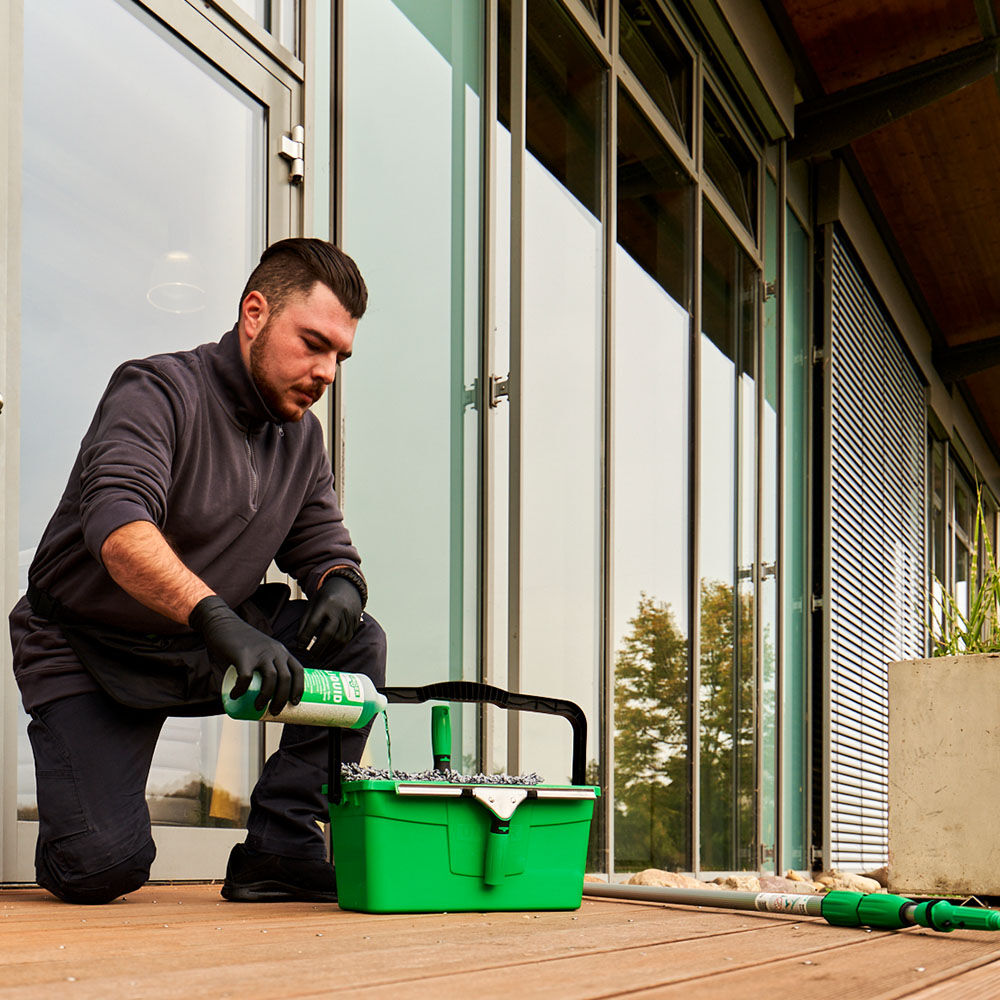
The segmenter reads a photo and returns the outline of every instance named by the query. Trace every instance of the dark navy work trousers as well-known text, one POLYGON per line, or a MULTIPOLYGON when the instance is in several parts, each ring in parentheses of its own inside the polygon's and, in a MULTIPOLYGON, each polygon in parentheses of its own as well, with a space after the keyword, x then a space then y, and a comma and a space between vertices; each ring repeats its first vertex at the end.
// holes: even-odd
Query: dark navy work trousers
MULTIPOLYGON (((39 830, 36 852, 37 883, 68 903, 105 903, 146 883, 155 852, 145 790, 155 746, 168 712, 127 708, 101 692, 70 696, 38 707, 27 728, 35 759, 39 830)), ((252 793, 246 843, 257 850, 295 858, 323 859, 326 849, 318 822, 327 819, 327 804, 320 787, 326 782, 328 730, 318 727, 285 724, 278 750, 268 759, 252 793)), ((319 663, 307 652, 295 651, 303 666, 367 674, 378 687, 385 682, 386 642, 384 632, 366 613, 355 636, 327 662, 319 663)), ((296 636, 307 601, 289 601, 275 622, 274 637, 289 644, 296 636)), ((359 730, 343 730, 343 760, 359 762, 371 725, 359 730)))

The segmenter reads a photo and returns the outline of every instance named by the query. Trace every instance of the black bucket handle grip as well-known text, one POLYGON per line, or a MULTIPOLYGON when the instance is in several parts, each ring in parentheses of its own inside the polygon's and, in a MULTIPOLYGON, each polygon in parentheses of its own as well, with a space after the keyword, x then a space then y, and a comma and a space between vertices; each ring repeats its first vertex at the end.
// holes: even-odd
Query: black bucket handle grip
MULTIPOLYGON (((527 711, 560 716, 567 719, 572 727, 572 758, 571 781, 572 785, 585 785, 586 774, 587 720, 582 708, 574 702, 563 699, 521 694, 478 682, 453 680, 412 687, 390 686, 378 688, 390 704, 417 704, 432 700, 472 703, 488 703, 507 710, 527 711)), ((332 726, 329 733, 329 758, 328 799, 337 805, 342 799, 340 766, 341 754, 341 732, 332 726)))

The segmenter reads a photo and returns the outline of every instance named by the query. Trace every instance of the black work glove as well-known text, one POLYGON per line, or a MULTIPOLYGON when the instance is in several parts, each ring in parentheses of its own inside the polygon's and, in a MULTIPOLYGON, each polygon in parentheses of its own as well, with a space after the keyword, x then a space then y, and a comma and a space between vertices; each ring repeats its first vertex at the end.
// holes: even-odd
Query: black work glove
POLYGON ((310 602, 298 635, 297 642, 319 658, 329 653, 338 645, 342 645, 352 638, 359 627, 363 606, 362 595, 356 586, 346 578, 330 573, 310 602), (307 645, 315 636, 314 646, 307 645))
POLYGON ((273 715, 279 713, 287 703, 298 704, 302 697, 304 686, 303 667, 282 643, 266 635, 243 620, 218 595, 211 595, 198 602, 188 617, 190 627, 201 634, 211 655, 218 661, 236 668, 238 677, 230 696, 237 699, 248 690, 254 672, 260 673, 261 690, 254 703, 258 711, 270 703, 269 710, 273 715))

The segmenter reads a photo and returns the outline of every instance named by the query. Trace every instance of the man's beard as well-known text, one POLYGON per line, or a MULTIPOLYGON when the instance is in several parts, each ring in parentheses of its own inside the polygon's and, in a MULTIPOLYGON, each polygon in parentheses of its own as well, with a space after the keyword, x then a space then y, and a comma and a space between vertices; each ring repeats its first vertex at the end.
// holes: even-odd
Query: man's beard
MULTIPOLYGON (((268 320, 250 346, 250 373, 257 390, 269 411, 281 420, 297 422, 302 419, 307 410, 288 406, 282 394, 269 379, 265 359, 265 350, 269 341, 271 319, 268 320)), ((308 386, 295 387, 312 397, 313 403, 319 399, 326 386, 322 383, 314 382, 308 386)))

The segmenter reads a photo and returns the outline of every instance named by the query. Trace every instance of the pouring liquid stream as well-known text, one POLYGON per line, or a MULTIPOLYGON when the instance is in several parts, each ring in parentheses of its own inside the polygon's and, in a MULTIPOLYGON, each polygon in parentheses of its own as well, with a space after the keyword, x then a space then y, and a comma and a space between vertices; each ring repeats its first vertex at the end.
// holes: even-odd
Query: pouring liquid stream
POLYGON ((390 779, 391 780, 393 776, 393 771, 391 755, 391 740, 390 735, 388 715, 387 711, 383 711, 382 714, 384 725, 386 740, 388 763, 388 768, 390 779))

